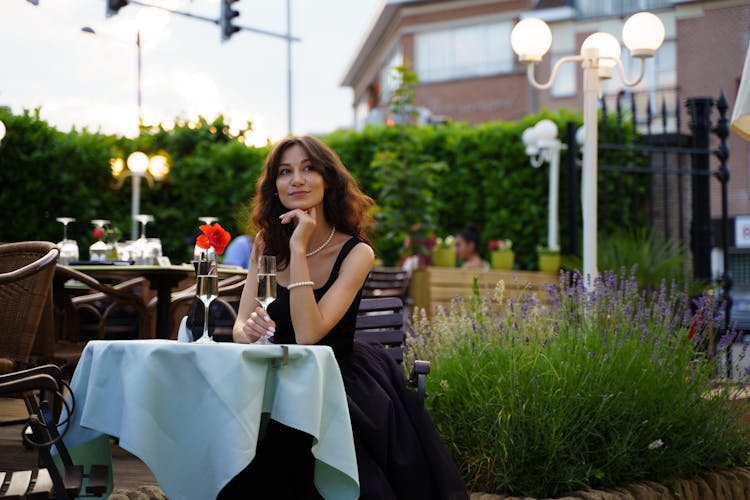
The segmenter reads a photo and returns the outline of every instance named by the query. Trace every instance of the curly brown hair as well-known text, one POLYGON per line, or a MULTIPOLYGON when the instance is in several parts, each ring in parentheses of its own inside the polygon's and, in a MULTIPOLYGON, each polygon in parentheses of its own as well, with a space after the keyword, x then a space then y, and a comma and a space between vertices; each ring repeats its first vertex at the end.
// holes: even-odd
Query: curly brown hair
POLYGON ((340 232, 357 236, 369 244, 369 239, 366 234, 374 221, 370 211, 375 202, 360 190, 357 182, 341 161, 336 152, 317 138, 310 136, 290 136, 276 143, 266 159, 263 172, 256 183, 255 192, 251 205, 251 217, 252 229, 261 236, 264 254, 276 255, 279 268, 283 269, 289 261, 290 255, 289 241, 294 229, 293 225, 279 223, 279 216, 287 211, 276 194, 276 181, 280 162, 285 151, 295 145, 299 145, 307 154, 313 168, 321 174, 326 186, 324 195, 323 208, 325 220, 340 232))

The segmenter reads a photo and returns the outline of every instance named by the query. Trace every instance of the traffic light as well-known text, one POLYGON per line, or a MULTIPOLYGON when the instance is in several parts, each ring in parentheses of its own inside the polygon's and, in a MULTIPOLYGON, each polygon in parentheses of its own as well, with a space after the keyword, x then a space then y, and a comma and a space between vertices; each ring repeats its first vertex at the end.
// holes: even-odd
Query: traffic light
POLYGON ((228 40, 232 35, 240 30, 240 28, 232 24, 233 19, 240 15, 239 11, 232 8, 232 4, 240 0, 221 0, 221 14, 219 22, 221 30, 221 35, 222 41, 228 40))
POLYGON ((128 0, 106 0, 106 17, 110 17, 117 14, 120 8, 124 7, 128 5, 128 0))

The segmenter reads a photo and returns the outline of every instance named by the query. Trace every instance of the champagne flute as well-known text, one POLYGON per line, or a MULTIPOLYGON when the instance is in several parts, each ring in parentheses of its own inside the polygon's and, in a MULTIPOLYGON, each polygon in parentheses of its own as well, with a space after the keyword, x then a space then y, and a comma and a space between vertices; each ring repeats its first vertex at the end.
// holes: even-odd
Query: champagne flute
MULTIPOLYGON (((274 301, 276 297, 276 260, 275 256, 269 255, 261 255, 258 260, 257 283, 257 291, 255 299, 266 311, 268 305, 274 301)), ((263 336, 255 343, 260 344, 269 344, 271 343, 266 336, 263 336)))
POLYGON ((211 302, 218 296, 218 274, 202 274, 197 276, 196 296, 200 299, 204 306, 204 323, 203 334, 195 343, 216 343, 209 335, 208 321, 211 302))

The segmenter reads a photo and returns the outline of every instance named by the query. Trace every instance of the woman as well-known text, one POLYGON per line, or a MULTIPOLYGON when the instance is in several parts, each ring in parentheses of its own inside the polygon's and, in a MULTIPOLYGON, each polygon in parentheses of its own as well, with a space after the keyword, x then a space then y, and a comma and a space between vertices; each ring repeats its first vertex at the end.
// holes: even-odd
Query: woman
MULTIPOLYGON (((258 230, 233 335, 235 342, 257 342, 260 338, 272 336, 275 343, 322 344, 332 346, 340 367, 348 399, 358 465, 361 498, 383 499, 392 498, 467 498, 465 489, 429 418, 419 406, 415 394, 407 391, 401 370, 382 349, 353 341, 356 316, 364 283, 374 261, 374 253, 363 233, 370 220, 368 211, 374 202, 360 191, 354 179, 331 149, 314 137, 289 137, 278 143, 269 154, 253 200, 252 220, 258 230), (264 311, 255 300, 257 259, 262 254, 277 255, 277 299, 264 311)), ((251 492, 256 498, 317 498, 318 494, 312 483, 314 461, 310 451, 312 437, 271 420, 264 438, 259 442, 256 459, 221 492, 229 499, 234 494, 251 492)))
POLYGON ((457 258, 463 261, 462 268, 469 269, 482 269, 486 270, 490 267, 488 262, 484 260, 478 252, 480 245, 480 237, 479 230, 474 226, 469 226, 457 234, 455 246, 457 258))

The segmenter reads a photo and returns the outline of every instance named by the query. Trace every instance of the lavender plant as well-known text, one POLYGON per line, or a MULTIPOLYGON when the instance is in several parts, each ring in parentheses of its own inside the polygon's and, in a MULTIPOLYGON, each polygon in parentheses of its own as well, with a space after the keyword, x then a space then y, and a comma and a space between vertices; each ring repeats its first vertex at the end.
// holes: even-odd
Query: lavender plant
MULTIPOLYGON (((750 436, 740 418, 746 409, 729 404, 739 387, 717 383, 717 363, 705 347, 718 330, 717 305, 711 295, 692 302, 679 289, 664 286, 649 292, 639 290, 635 276, 607 273, 587 288, 579 277, 562 275, 559 283, 540 295, 524 289, 517 297, 505 298, 502 281, 491 297, 480 297, 477 291, 470 301, 455 300, 449 310, 436 310, 430 320, 423 311, 416 313, 407 357, 432 360, 427 405, 470 490, 540 497, 558 496, 587 487, 609 487, 645 479, 667 482, 707 470, 748 463, 750 436)), ((718 345, 725 348, 726 337, 718 345)))

